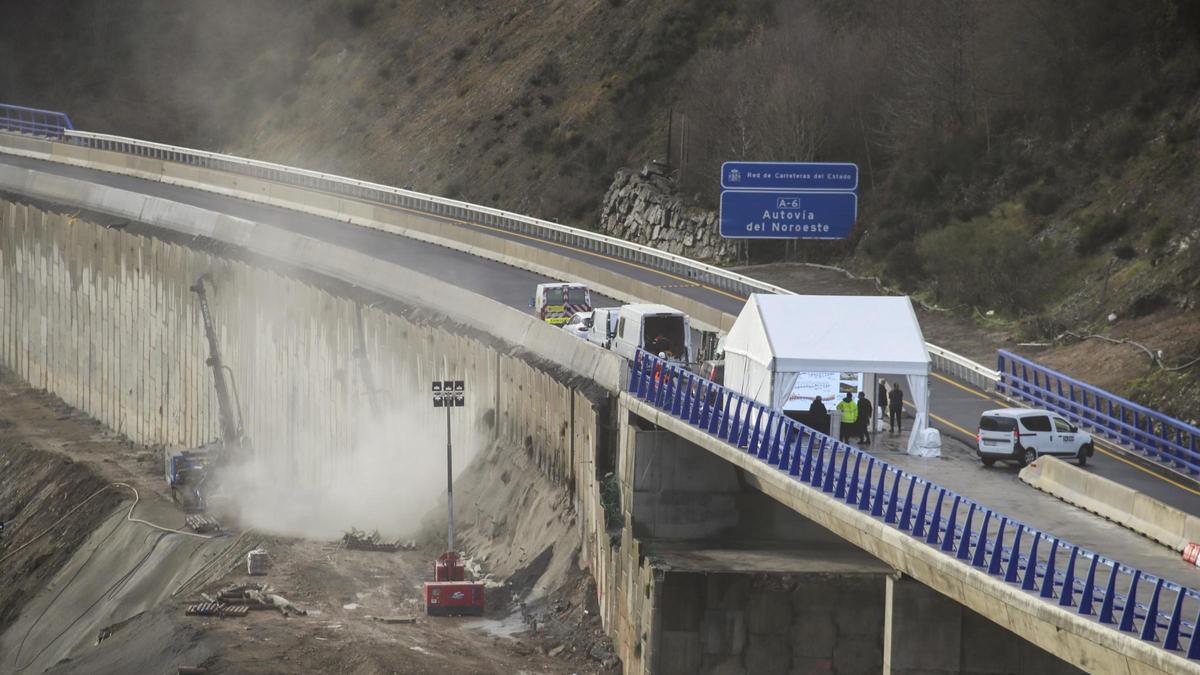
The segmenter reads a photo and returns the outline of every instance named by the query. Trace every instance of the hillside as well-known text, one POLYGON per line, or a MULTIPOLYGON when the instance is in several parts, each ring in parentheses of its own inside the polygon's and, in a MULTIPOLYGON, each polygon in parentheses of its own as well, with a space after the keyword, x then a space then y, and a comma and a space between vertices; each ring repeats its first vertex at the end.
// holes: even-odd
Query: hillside
POLYGON ((808 242, 791 249, 766 241, 749 248, 754 263, 794 259, 836 263, 896 286, 1017 342, 1068 346, 1045 359, 1190 418, 1200 403, 1200 322, 1200 3, 1183 0, 900 0, 883 4, 864 0, 508 0, 449 2, 429 0, 213 0, 114 0, 105 4, 52 0, 9 7, 0 30, 0 100, 70 111, 80 127, 244 154, 386 182, 590 227, 615 170, 667 157, 677 195, 692 206, 714 207, 718 164, 727 159, 807 159, 857 162, 863 170, 859 226, 849 242, 808 242), (1072 339, 1093 332, 1163 350, 1158 368, 1136 347, 1072 339))

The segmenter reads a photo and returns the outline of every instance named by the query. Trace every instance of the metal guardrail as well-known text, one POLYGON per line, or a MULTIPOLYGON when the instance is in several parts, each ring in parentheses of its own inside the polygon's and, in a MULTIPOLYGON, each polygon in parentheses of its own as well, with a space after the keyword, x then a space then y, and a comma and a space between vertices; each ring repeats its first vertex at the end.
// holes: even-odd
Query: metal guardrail
POLYGON ((632 363, 628 391, 637 398, 706 433, 752 455, 801 482, 863 512, 957 560, 1063 608, 1172 652, 1185 652, 1187 659, 1200 660, 1200 638, 1195 625, 1183 618, 1200 613, 1200 593, 1086 549, 1039 530, 819 432, 671 362, 639 350, 632 363))
MULTIPOLYGON (((87 147, 214 169, 399 207, 470 223, 487 225, 654 268, 688 280, 740 296, 747 296, 752 293, 795 294, 791 290, 691 259, 621 239, 506 211, 346 177, 228 155, 91 132, 68 131, 63 140, 87 147)), ((991 389, 996 379, 995 370, 927 342, 934 368, 985 389, 991 389)))
POLYGON ((0 129, 20 133, 43 137, 59 139, 63 137, 66 132, 72 130, 73 126, 68 115, 60 112, 4 104, 0 104, 0 129))
POLYGON ((1060 413, 1080 425, 1129 446, 1156 461, 1185 471, 1194 476, 1200 475, 1200 428, 1191 425, 1140 405, 1046 367, 1031 360, 1004 350, 998 350, 999 392, 1060 413))

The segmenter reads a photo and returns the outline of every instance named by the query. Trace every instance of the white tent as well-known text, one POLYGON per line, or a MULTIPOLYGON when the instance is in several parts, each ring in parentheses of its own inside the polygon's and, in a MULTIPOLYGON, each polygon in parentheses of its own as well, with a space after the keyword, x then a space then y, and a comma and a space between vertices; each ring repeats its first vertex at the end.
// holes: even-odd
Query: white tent
POLYGON ((752 294, 725 339, 725 386, 775 409, 781 408, 791 394, 800 373, 815 372, 822 373, 845 372, 904 375, 907 379, 907 395, 917 410, 907 449, 913 453, 921 432, 928 427, 928 377, 930 362, 921 330, 909 298, 902 296, 819 296, 752 294))

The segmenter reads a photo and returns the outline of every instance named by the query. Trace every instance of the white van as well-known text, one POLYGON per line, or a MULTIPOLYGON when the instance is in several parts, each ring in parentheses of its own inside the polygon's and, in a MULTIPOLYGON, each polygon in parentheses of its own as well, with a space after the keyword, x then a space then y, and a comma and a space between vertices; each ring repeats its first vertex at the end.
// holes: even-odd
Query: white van
POLYGON ((1051 455, 1074 458, 1081 467, 1094 453, 1094 445, 1091 436, 1057 414, 1043 410, 1016 408, 986 410, 981 417, 977 434, 977 452, 984 466, 992 466, 996 460, 1013 461, 1023 466, 1032 462, 1040 455, 1051 455))
POLYGON ((597 308, 593 310, 591 324, 586 337, 588 341, 606 349, 610 348, 612 340, 616 333, 619 311, 620 307, 610 307, 606 308, 597 308))
POLYGON ((617 320, 616 333, 611 342, 611 349, 631 361, 639 348, 656 354, 665 353, 671 359, 684 362, 691 362, 693 353, 690 320, 683 312, 661 304, 631 304, 620 307, 617 320))

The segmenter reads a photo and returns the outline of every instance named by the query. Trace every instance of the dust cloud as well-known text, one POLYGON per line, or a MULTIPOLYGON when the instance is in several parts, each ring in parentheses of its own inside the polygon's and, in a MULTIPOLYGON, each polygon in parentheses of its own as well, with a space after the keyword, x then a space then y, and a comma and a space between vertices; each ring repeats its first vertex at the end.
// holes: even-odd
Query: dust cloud
MULTIPOLYGON (((241 461, 233 462, 215 478, 219 489, 213 500, 213 508, 230 512, 242 526, 282 535, 322 539, 337 538, 352 528, 378 531, 386 540, 413 537, 426 517, 444 501, 446 468, 445 411, 431 408, 425 399, 421 405, 406 406, 404 412, 377 419, 361 418, 356 425, 357 437, 353 448, 341 449, 272 447, 255 440, 256 448, 241 461), (321 467, 316 476, 305 480, 288 479, 300 466, 321 467)), ((455 475, 460 474, 478 451, 469 441, 476 436, 466 432, 469 414, 456 410, 453 422, 455 475)))

